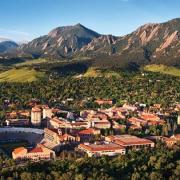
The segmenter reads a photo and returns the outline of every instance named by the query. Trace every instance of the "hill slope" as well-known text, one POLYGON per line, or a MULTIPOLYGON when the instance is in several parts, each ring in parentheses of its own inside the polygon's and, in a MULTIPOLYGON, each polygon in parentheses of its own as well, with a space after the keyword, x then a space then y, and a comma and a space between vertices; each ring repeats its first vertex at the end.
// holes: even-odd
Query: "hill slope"
POLYGON ((180 69, 174 67, 170 67, 163 65, 158 65, 152 64, 154 65, 148 65, 144 67, 145 72, 146 71, 157 72, 164 74, 175 76, 176 76, 180 77, 180 69))
POLYGON ((44 76, 44 73, 43 72, 39 72, 33 69, 23 68, 19 69, 13 69, 0 73, 0 82, 31 82, 37 80, 39 78, 44 76))

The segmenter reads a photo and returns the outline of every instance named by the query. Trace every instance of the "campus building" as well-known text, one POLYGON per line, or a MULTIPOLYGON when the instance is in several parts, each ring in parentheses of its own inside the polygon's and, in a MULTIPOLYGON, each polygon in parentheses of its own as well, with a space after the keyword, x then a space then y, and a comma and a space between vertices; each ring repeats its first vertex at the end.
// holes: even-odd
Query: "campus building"
POLYGON ((66 119, 61 118, 59 119, 55 117, 56 118, 51 118, 49 122, 48 127, 56 129, 60 128, 73 129, 80 129, 87 128, 89 127, 89 123, 85 121, 73 121, 71 122, 66 119))
POLYGON ((95 156, 96 157, 104 155, 111 156, 113 156, 121 154, 125 154, 126 152, 125 148, 119 145, 114 143, 104 142, 105 143, 97 144, 91 144, 87 143, 83 144, 80 144, 78 147, 79 150, 84 152, 88 154, 89 157, 95 156))
POLYGON ((79 137, 80 135, 81 140, 85 141, 86 140, 90 140, 96 136, 101 134, 100 130, 99 129, 89 128, 87 129, 85 129, 78 132, 79 137))
POLYGON ((34 107, 33 109, 32 107, 31 114, 31 121, 32 125, 36 126, 40 126, 41 124, 41 109, 36 107, 34 107))
POLYGON ((41 145, 38 145, 38 146, 32 149, 28 149, 24 147, 21 147, 14 149, 13 153, 12 151, 12 156, 14 160, 30 160, 34 161, 43 160, 47 160, 54 159, 55 157, 55 152, 41 145))
POLYGON ((121 146, 122 146, 127 149, 138 149, 136 150, 147 147, 152 148, 154 147, 154 142, 153 142, 150 140, 144 138, 140 138, 135 136, 129 135, 117 135, 113 136, 114 135, 105 137, 105 140, 109 142, 112 142, 121 146))
POLYGON ((52 111, 52 109, 48 107, 44 107, 43 110, 43 119, 47 118, 51 118, 53 114, 52 111))

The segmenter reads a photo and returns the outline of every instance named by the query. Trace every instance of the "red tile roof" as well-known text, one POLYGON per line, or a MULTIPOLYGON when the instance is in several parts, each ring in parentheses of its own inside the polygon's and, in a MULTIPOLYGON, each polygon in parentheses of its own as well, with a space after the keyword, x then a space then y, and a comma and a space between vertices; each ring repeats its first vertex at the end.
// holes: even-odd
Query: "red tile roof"
POLYGON ((79 132, 79 134, 94 134, 94 131, 96 131, 92 128, 88 128, 90 129, 86 129, 79 132))
POLYGON ((137 136, 125 135, 118 135, 116 136, 108 136, 109 139, 114 142, 120 145, 124 146, 139 145, 149 144, 153 143, 153 142, 147 139, 141 138, 135 137, 137 136))
POLYGON ((33 107, 32 110, 32 112, 41 112, 41 109, 37 107, 33 107))
POLYGON ((128 121, 133 122, 148 123, 147 122, 146 120, 145 122, 145 120, 133 117, 131 118, 129 118, 128 121))
POLYGON ((159 117, 153 114, 146 113, 142 113, 141 118, 145 120, 152 120, 156 121, 160 119, 159 117))
POLYGON ((74 126, 76 126, 87 125, 87 123, 85 122, 76 122, 71 124, 74 126))
POLYGON ((43 152, 43 149, 41 147, 37 147, 29 151, 29 153, 39 153, 43 152))
POLYGON ((18 154, 27 149, 23 147, 19 147, 15 149, 14 149, 13 153, 18 154))
POLYGON ((95 152, 100 151, 112 151, 116 150, 125 149, 125 148, 119 145, 112 143, 108 144, 102 144, 98 145, 94 144, 84 145, 86 144, 80 144, 79 146, 84 149, 88 149, 87 150, 95 152))

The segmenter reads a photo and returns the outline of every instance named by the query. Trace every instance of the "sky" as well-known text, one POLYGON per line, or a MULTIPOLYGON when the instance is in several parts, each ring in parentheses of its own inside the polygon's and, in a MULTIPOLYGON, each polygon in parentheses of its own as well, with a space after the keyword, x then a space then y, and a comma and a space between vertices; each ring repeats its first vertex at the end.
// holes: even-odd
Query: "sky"
POLYGON ((143 24, 148 23, 156 23, 163 22, 167 21, 171 19, 180 17, 180 0, 0 0, 0 37, 5 37, 17 41, 29 41, 35 38, 46 34, 50 31, 56 27, 69 25, 73 25, 79 23, 102 34, 111 34, 121 36, 129 33, 133 31, 143 24))

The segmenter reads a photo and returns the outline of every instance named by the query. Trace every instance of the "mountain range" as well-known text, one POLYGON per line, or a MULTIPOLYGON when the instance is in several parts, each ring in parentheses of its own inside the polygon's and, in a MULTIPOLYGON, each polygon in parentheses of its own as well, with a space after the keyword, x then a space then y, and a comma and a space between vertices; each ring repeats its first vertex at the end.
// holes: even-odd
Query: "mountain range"
POLYGON ((11 40, 4 38, 0 38, 0 53, 3 53, 15 48, 17 48, 19 45, 15 42, 11 40))
POLYGON ((89 58, 98 59, 102 64, 103 58, 109 63, 113 62, 115 63, 120 62, 124 62, 128 63, 131 62, 135 62, 139 64, 156 63, 176 65, 179 66, 180 62, 180 18, 177 18, 164 23, 152 23, 146 24, 140 27, 136 30, 130 34, 123 36, 103 35, 96 32, 87 28, 80 24, 77 24, 73 26, 65 26, 56 28, 50 32, 46 35, 33 40, 32 41, 17 48, 16 53, 25 55, 29 54, 36 57, 49 57, 59 59, 67 59, 87 57, 89 58))

